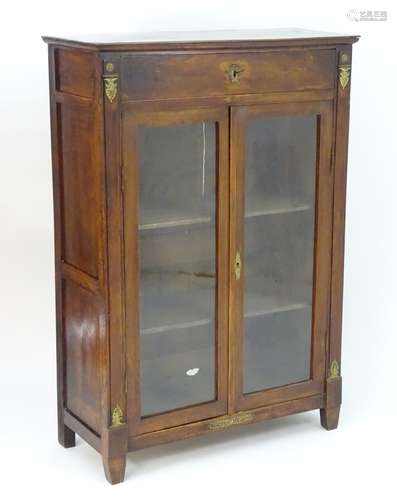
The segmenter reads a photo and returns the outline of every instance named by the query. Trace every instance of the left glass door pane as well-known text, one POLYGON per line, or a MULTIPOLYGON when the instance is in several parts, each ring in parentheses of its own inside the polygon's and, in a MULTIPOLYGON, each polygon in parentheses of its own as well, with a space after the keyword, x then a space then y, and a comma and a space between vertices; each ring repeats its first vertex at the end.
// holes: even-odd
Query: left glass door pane
POLYGON ((215 122, 204 122, 163 126, 140 126, 137 131, 137 147, 139 190, 140 332, 140 376, 141 416, 148 416, 209 401, 216 399, 215 367, 216 339, 216 300, 217 280, 216 257, 216 212, 217 126, 215 122))

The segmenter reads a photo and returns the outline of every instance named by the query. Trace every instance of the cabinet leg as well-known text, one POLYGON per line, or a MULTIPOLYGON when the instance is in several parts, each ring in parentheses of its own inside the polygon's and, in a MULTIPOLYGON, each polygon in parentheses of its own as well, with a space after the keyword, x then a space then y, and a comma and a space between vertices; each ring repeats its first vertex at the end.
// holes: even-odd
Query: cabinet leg
POLYGON ((103 464, 105 475, 110 484, 117 484, 123 482, 125 474, 126 459, 126 455, 120 457, 103 457, 103 464))
POLYGON ((325 407, 322 409, 320 409, 320 418, 321 424, 325 429, 329 430, 336 429, 338 425, 341 401, 342 387, 342 378, 339 376, 329 378, 326 382, 325 401, 325 407))
POLYGON ((102 434, 102 458, 105 475, 108 481, 112 484, 123 482, 125 473, 126 463, 126 458, 128 443, 128 431, 126 423, 115 427, 105 428, 102 434))
POLYGON ((75 445, 75 432, 73 431, 62 422, 58 424, 58 440, 61 445, 66 448, 74 447, 75 445))
POLYGON ((320 416, 321 424, 325 429, 330 430, 336 429, 338 425, 340 409, 340 406, 333 408, 328 408, 320 409, 320 416))

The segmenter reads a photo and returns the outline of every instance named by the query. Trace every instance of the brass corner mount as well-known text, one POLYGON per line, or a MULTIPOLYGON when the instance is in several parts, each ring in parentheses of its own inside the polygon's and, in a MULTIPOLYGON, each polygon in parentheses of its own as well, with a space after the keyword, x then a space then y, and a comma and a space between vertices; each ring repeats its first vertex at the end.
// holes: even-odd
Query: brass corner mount
POLYGON ((115 66, 113 62, 108 61, 104 65, 104 70, 105 72, 103 76, 104 84, 104 88, 105 94, 109 102, 112 103, 115 99, 117 95, 118 89, 118 83, 119 77, 116 73, 115 66))
POLYGON ((113 410, 112 415, 112 427, 117 427, 124 424, 123 417, 123 413, 119 405, 116 405, 113 410))
POLYGON ((105 93, 110 103, 112 103, 116 97, 117 96, 118 86, 118 76, 116 75, 105 75, 104 77, 105 93))
POLYGON ((351 66, 350 62, 349 55, 343 52, 340 56, 340 63, 338 67, 339 75, 339 82, 342 89, 343 90, 347 87, 349 83, 351 70, 351 66))
POLYGON ((337 360, 333 360, 330 365, 329 372, 327 380, 330 381, 338 379, 340 376, 340 369, 339 364, 337 360))

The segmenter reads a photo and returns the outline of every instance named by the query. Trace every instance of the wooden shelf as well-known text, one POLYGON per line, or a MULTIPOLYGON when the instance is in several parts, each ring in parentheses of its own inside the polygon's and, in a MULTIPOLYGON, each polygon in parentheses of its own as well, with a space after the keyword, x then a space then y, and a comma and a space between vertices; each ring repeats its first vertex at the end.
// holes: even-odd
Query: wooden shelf
MULTIPOLYGON (((172 295, 168 292, 160 293, 158 286, 152 286, 142 285, 143 295, 141 323, 141 335, 154 334, 172 330, 179 330, 204 326, 214 322, 214 318, 210 313, 211 309, 215 312, 215 293, 210 294, 210 289, 197 279, 197 286, 193 284, 192 288, 180 288, 175 285, 175 291, 172 295)), ((284 297, 271 296, 251 293, 247 293, 246 297, 244 317, 249 318, 307 308, 309 304, 284 297)))
POLYGON ((191 212, 179 210, 177 209, 171 210, 167 209, 146 210, 146 209, 140 211, 140 219, 139 230, 143 231, 177 227, 182 226, 190 226, 200 224, 207 224, 211 223, 211 218, 209 214, 197 215, 197 212, 191 212))
POLYGON ((162 293, 160 282, 157 286, 152 280, 149 285, 143 281, 142 285, 141 308, 141 334, 159 333, 170 330, 191 328, 205 325, 211 323, 211 308, 215 316, 215 291, 212 292, 213 299, 210 298, 211 291, 209 283, 206 286, 205 281, 209 282, 212 278, 191 278, 192 287, 183 286, 186 281, 175 277, 174 281, 169 279, 168 284, 164 285, 162 293), (173 291, 170 294, 171 286, 173 291))
POLYGON ((281 214, 285 214, 311 210, 313 207, 309 202, 301 199, 292 199, 288 197, 268 197, 264 198, 262 197, 257 199, 251 199, 247 204, 246 209, 245 218, 281 214))
MULTIPOLYGON (((141 223, 138 230, 142 231, 198 225, 214 223, 214 218, 209 215, 198 215, 192 212, 191 213, 182 211, 165 209, 161 209, 154 211, 141 211, 141 223)), ((288 198, 279 198, 252 200, 247 207, 245 217, 246 219, 263 216, 283 214, 312 210, 313 208, 311 204, 303 200, 292 200, 288 198)))
POLYGON ((302 309, 309 307, 309 304, 282 297, 262 295, 260 294, 247 293, 246 296, 244 317, 249 318, 290 311, 302 309))

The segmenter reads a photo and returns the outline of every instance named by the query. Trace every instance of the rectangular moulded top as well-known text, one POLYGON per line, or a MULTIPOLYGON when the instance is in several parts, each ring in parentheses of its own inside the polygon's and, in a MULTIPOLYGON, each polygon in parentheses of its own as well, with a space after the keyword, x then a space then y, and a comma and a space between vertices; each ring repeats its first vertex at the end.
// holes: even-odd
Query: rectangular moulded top
POLYGON ((163 50, 248 48, 263 48, 270 47, 351 44, 357 41, 360 36, 325 32, 294 28, 282 28, 278 29, 248 30, 185 31, 173 32, 139 33, 97 34, 58 36, 43 36, 43 40, 47 43, 65 46, 71 46, 100 51, 163 50))

